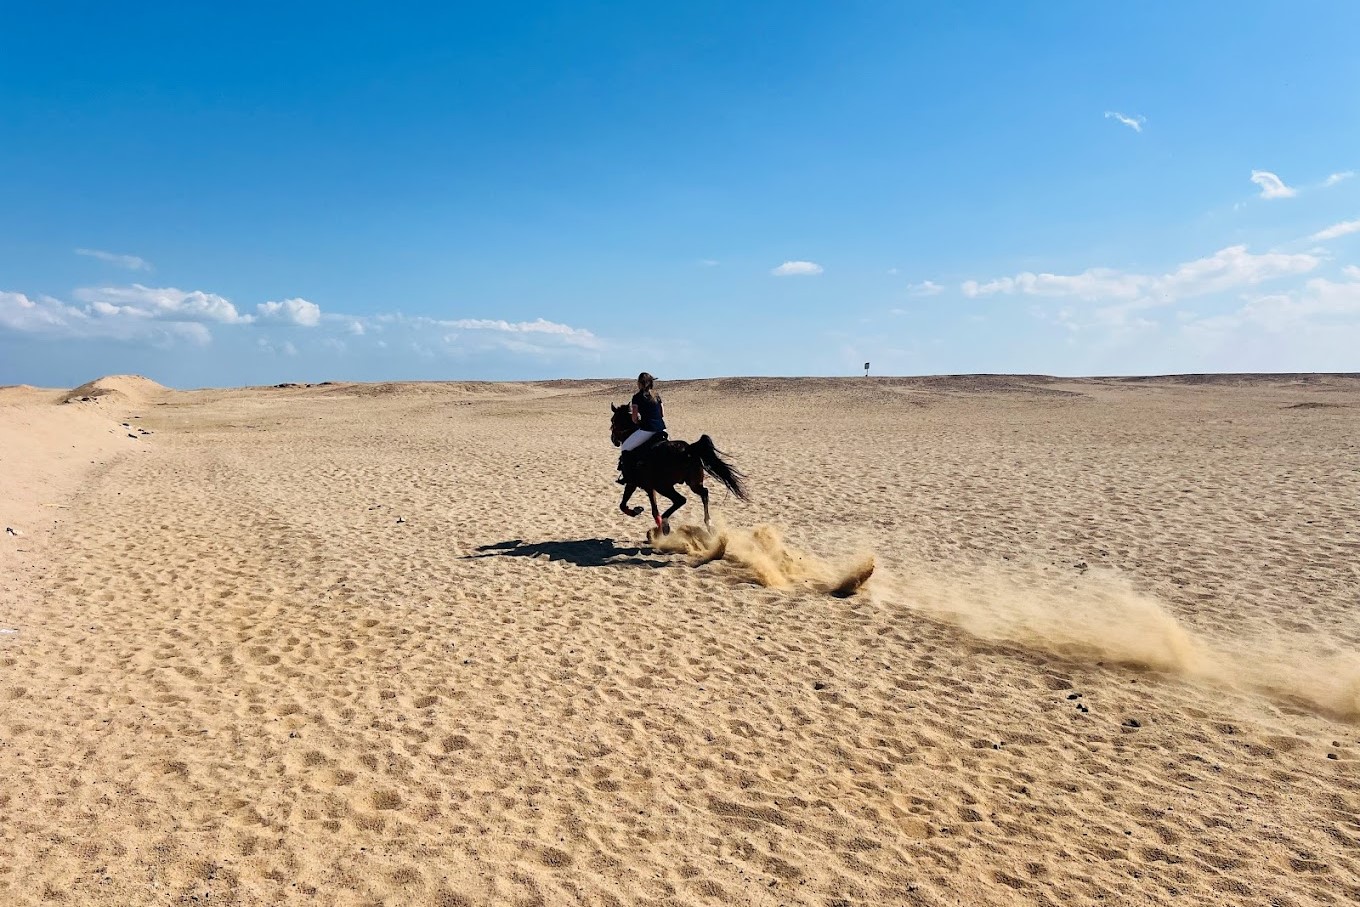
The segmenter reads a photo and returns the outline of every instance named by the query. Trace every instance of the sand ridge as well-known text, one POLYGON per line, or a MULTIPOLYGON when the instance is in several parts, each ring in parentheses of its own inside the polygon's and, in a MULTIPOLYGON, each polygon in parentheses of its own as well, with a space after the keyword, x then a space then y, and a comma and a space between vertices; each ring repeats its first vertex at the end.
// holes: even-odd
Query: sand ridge
POLYGON ((166 394, 167 388, 150 379, 139 375, 113 375, 96 379, 73 389, 63 395, 62 402, 111 403, 136 406, 145 404, 166 394))
MULTIPOLYGON (((289 387, 147 393, 138 412, 28 400, 10 407, 12 420, 80 417, 49 437, 108 446, 60 476, 63 515, 0 635, 0 903, 651 904, 1339 904, 1360 900, 1360 728, 1313 683, 1340 679, 1359 651, 1360 381, 1348 376, 1210 381, 967 376, 956 379, 760 379, 662 384, 673 438, 709 433, 752 481, 748 505, 716 492, 717 534, 680 528, 683 552, 647 543, 647 521, 619 515, 606 405, 626 396, 626 382, 289 387), (762 540, 790 581, 763 583, 756 557, 711 558, 719 537, 762 540), (817 580, 825 563, 849 574, 871 554, 875 571, 852 596, 836 598, 817 580), (124 420, 153 434, 118 438, 124 420)), ((693 502, 675 522, 699 519, 693 502)))

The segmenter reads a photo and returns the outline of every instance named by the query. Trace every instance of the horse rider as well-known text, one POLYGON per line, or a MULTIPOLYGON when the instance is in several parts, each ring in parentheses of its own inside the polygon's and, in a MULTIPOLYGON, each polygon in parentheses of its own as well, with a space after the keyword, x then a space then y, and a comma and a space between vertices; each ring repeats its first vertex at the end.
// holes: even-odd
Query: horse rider
POLYGON ((655 378, 645 371, 638 375, 637 384, 638 390, 631 399, 630 412, 632 421, 639 427, 622 442, 618 468, 621 474, 617 482, 624 485, 627 468, 633 465, 637 455, 636 451, 658 434, 665 431, 662 401, 654 388, 655 378))

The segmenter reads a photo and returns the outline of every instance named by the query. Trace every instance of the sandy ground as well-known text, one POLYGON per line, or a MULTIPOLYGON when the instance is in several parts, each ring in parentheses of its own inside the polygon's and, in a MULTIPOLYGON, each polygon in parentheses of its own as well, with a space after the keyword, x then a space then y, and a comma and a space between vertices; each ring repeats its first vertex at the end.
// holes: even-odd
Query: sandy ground
MULTIPOLYGON (((1352 904, 1360 889, 1360 378, 1308 377, 1056 381, 1021 377, 893 380, 722 380, 661 385, 674 438, 710 434, 750 478, 749 504, 714 490, 723 535, 683 529, 651 547, 644 520, 618 514, 606 403, 626 398, 626 383, 348 385, 178 392, 123 377, 68 392, 0 388, 0 521, 22 534, 0 537, 0 903, 449 905, 1352 904), (856 595, 835 598, 824 590, 872 558, 876 571, 856 595)), ((697 500, 676 521, 699 520, 697 500)))

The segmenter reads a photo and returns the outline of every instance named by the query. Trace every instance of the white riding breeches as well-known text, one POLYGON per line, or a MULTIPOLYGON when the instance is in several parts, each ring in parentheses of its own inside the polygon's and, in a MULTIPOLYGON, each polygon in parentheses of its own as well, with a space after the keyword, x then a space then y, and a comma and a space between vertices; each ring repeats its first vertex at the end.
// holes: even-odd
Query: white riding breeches
POLYGON ((640 429, 635 431, 625 439, 620 446, 621 452, 627 452, 636 449, 652 438, 657 432, 646 431, 640 429))

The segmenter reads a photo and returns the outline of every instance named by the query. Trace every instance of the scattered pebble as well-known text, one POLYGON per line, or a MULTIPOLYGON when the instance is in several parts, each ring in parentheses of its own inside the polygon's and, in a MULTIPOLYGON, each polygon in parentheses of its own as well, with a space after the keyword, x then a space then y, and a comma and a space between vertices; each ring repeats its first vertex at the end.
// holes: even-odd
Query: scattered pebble
POLYGON ((826 684, 822 682, 814 682, 813 686, 814 690, 820 691, 826 688, 826 684))
POLYGON ((1339 756, 1335 753, 1328 753, 1327 758, 1331 760, 1337 760, 1339 756))
POLYGON ((15 529, 10 527, 6 527, 5 532, 9 535, 16 536, 20 536, 23 534, 21 532, 15 529))
POLYGON ((402 524, 406 522, 406 520, 402 517, 398 517, 396 521, 398 524, 402 524))
POLYGON ((1129 718, 1124 720, 1123 725, 1124 727, 1133 728, 1141 728, 1141 723, 1137 719, 1129 718))
POLYGON ((1066 697, 1070 701, 1076 700, 1082 698, 1082 694, 1078 692, 1073 692, 1066 697))
POLYGON ((134 439, 134 440, 138 438, 138 436, 137 435, 132 433, 128 433, 127 437, 134 439))
POLYGON ((18 629, 10 628, 0 628, 0 635, 13 635, 19 633, 18 629))

